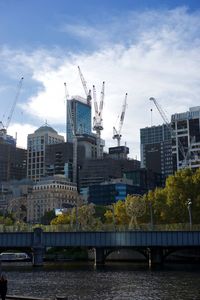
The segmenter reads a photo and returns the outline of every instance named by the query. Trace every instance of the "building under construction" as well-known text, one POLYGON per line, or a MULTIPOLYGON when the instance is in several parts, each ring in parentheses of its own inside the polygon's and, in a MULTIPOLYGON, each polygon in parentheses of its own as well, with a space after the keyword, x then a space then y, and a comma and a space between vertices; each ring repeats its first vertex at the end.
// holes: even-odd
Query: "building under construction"
POLYGON ((178 170, 187 167, 193 168, 195 169, 200 167, 200 106, 190 108, 187 112, 173 114, 171 118, 171 127, 172 125, 174 135, 172 139, 172 146, 173 160, 174 168, 178 170))

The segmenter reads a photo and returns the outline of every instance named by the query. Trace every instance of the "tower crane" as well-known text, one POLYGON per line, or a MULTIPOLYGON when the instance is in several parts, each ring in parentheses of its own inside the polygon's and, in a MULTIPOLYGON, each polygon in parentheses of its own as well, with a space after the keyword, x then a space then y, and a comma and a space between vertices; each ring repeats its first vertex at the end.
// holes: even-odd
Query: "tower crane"
POLYGON ((90 105, 91 105, 91 99, 92 99, 91 95, 91 91, 90 89, 88 90, 86 82, 79 66, 78 65, 78 69, 81 81, 82 81, 82 83, 86 96, 87 100, 87 104, 90 105))
POLYGON ((120 117, 119 126, 118 131, 114 126, 113 129, 113 139, 117 139, 117 145, 120 146, 121 136, 122 138, 121 132, 124 120, 126 108, 127 106, 127 92, 125 95, 124 101, 122 107, 122 111, 120 117))
MULTIPOLYGON (((163 120, 170 132, 172 137, 176 137, 176 133, 174 129, 172 128, 171 124, 168 119, 165 113, 162 108, 158 102, 155 98, 151 97, 149 100, 154 102, 154 104, 158 110, 163 120)), ((179 138, 177 138, 178 148, 180 151, 183 157, 183 164, 185 167, 189 166, 189 153, 191 149, 192 145, 192 143, 190 143, 190 145, 187 149, 187 151, 185 151, 184 147, 179 138)))
POLYGON ((19 97, 22 86, 23 80, 24 79, 22 76, 17 86, 17 90, 15 96, 14 101, 11 108, 10 112, 7 118, 7 120, 5 124, 5 126, 1 120, 0 122, 0 137, 1 135, 4 139, 6 138, 7 130, 10 124, 13 114, 17 101, 19 97))
POLYGON ((22 83, 24 78, 22 76, 18 84, 17 89, 17 90, 13 104, 11 108, 10 113, 7 119, 6 126, 5 125, 6 129, 9 127, 12 116, 16 105, 17 101, 19 97, 20 92, 22 87, 22 83))
POLYGON ((105 89, 105 82, 103 82, 102 87, 100 99, 99 106, 98 108, 98 105, 96 97, 96 89, 94 84, 93 87, 93 97, 94 105, 95 115, 93 119, 93 130, 95 130, 97 135, 97 158, 101 158, 100 142, 101 140, 101 132, 103 129, 103 120, 102 116, 103 110, 104 101, 105 89))
POLYGON ((73 162, 72 167, 73 179, 72 179, 74 184, 75 182, 77 185, 77 136, 75 130, 74 121, 72 115, 70 103, 68 106, 67 102, 69 99, 69 94, 68 92, 66 83, 64 83, 65 90, 65 94, 67 109, 67 115, 69 118, 69 122, 71 127, 73 138, 73 162))

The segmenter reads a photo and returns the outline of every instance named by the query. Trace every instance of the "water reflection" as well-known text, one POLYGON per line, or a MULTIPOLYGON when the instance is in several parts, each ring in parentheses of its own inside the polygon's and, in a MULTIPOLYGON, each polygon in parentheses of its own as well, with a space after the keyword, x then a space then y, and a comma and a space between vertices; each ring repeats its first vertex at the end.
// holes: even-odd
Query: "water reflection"
POLYGON ((56 295, 67 295, 71 299, 103 299, 107 300, 114 299, 133 299, 137 300, 146 299, 163 299, 167 300, 175 299, 179 300, 200 299, 199 286, 200 288, 200 267, 197 265, 166 265, 163 269, 157 270, 149 270, 145 264, 125 263, 108 263, 104 266, 94 271, 93 264, 79 263, 69 263, 58 263, 60 264, 50 263, 41 268, 33 268, 30 263, 22 264, 4 264, 3 269, 7 274, 9 285, 9 294, 14 294, 50 298, 54 299, 56 295))

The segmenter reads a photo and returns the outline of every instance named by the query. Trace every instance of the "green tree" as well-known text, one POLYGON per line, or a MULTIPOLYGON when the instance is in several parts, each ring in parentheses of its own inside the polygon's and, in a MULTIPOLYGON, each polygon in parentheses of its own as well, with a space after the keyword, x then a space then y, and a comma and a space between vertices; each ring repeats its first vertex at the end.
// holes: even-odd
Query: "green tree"
POLYGON ((133 228, 133 223, 136 228, 138 227, 138 218, 142 217, 145 213, 146 209, 146 204, 144 198, 139 196, 132 195, 128 195, 125 200, 126 213, 130 218, 129 227, 132 228, 133 228))
POLYGON ((41 218, 41 223, 45 225, 49 225, 54 218, 56 217, 55 212, 56 211, 52 210, 50 211, 46 211, 45 213, 41 218))
POLYGON ((70 213, 65 213, 58 215, 56 218, 52 219, 53 220, 49 223, 52 225, 66 224, 70 224, 70 213))
POLYGON ((116 201, 118 202, 112 204, 112 205, 107 206, 107 209, 104 215, 105 217, 105 222, 109 224, 115 223, 113 224, 118 225, 125 225, 129 223, 129 218, 126 212, 125 202, 121 200, 116 201))
POLYGON ((83 205, 79 207, 78 208, 77 216, 78 218, 78 223, 81 229, 86 230, 94 230, 99 229, 102 227, 102 223, 100 219, 95 217, 95 207, 93 203, 91 203, 87 205, 83 205))

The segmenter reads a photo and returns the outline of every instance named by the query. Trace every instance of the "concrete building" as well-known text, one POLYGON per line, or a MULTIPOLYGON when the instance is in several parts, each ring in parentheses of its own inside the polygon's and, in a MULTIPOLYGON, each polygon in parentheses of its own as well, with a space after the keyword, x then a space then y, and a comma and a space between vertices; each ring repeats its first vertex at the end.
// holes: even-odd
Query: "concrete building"
POLYGON ((81 169, 80 170, 80 180, 79 180, 81 188, 85 188, 91 185, 96 184, 118 178, 122 178, 125 171, 129 171, 140 168, 140 161, 136 160, 119 159, 115 159, 108 157, 106 157, 102 159, 86 159, 81 169))
POLYGON ((115 147, 110 147, 109 150, 109 157, 116 159, 127 159, 129 152, 129 148, 125 146, 117 146, 115 147))
POLYGON ((40 179, 46 175, 45 161, 46 151, 46 145, 53 144, 63 143, 64 141, 64 137, 60 135, 51 127, 46 124, 42 126, 33 133, 28 135, 27 144, 27 177, 35 181, 39 181, 40 179))
POLYGON ((76 185, 68 181, 62 176, 54 176, 52 177, 44 178, 33 186, 33 190, 31 194, 28 195, 27 202, 27 222, 32 223, 40 223, 41 219, 46 212, 58 209, 62 209, 68 205, 75 206, 79 203, 80 197, 78 194, 76 185))
POLYGON ((141 163, 141 168, 145 168, 154 172, 162 174, 164 180, 169 175, 173 174, 172 149, 172 145, 171 134, 167 126, 164 123, 163 125, 153 126, 140 129, 140 141, 141 163))
POLYGON ((14 179, 19 180, 26 177, 26 171, 27 167, 26 163, 27 159, 27 151, 24 149, 16 147, 16 145, 11 143, 0 142, 0 182, 12 180, 14 179))
POLYGON ((187 112, 173 114, 171 118, 171 124, 174 131, 173 141, 172 142, 172 146, 173 160, 174 168, 178 170, 186 167, 195 168, 200 168, 200 106, 190 108, 187 112))
MULTIPOLYGON (((57 144, 47 145, 46 148, 46 154, 45 158, 46 172, 47 176, 60 175, 64 175, 65 178, 71 181, 72 181, 72 175, 73 153, 73 144, 69 142, 57 144)), ((81 168, 83 161, 85 158, 85 149, 83 145, 78 145, 77 152, 77 169, 81 168)))

